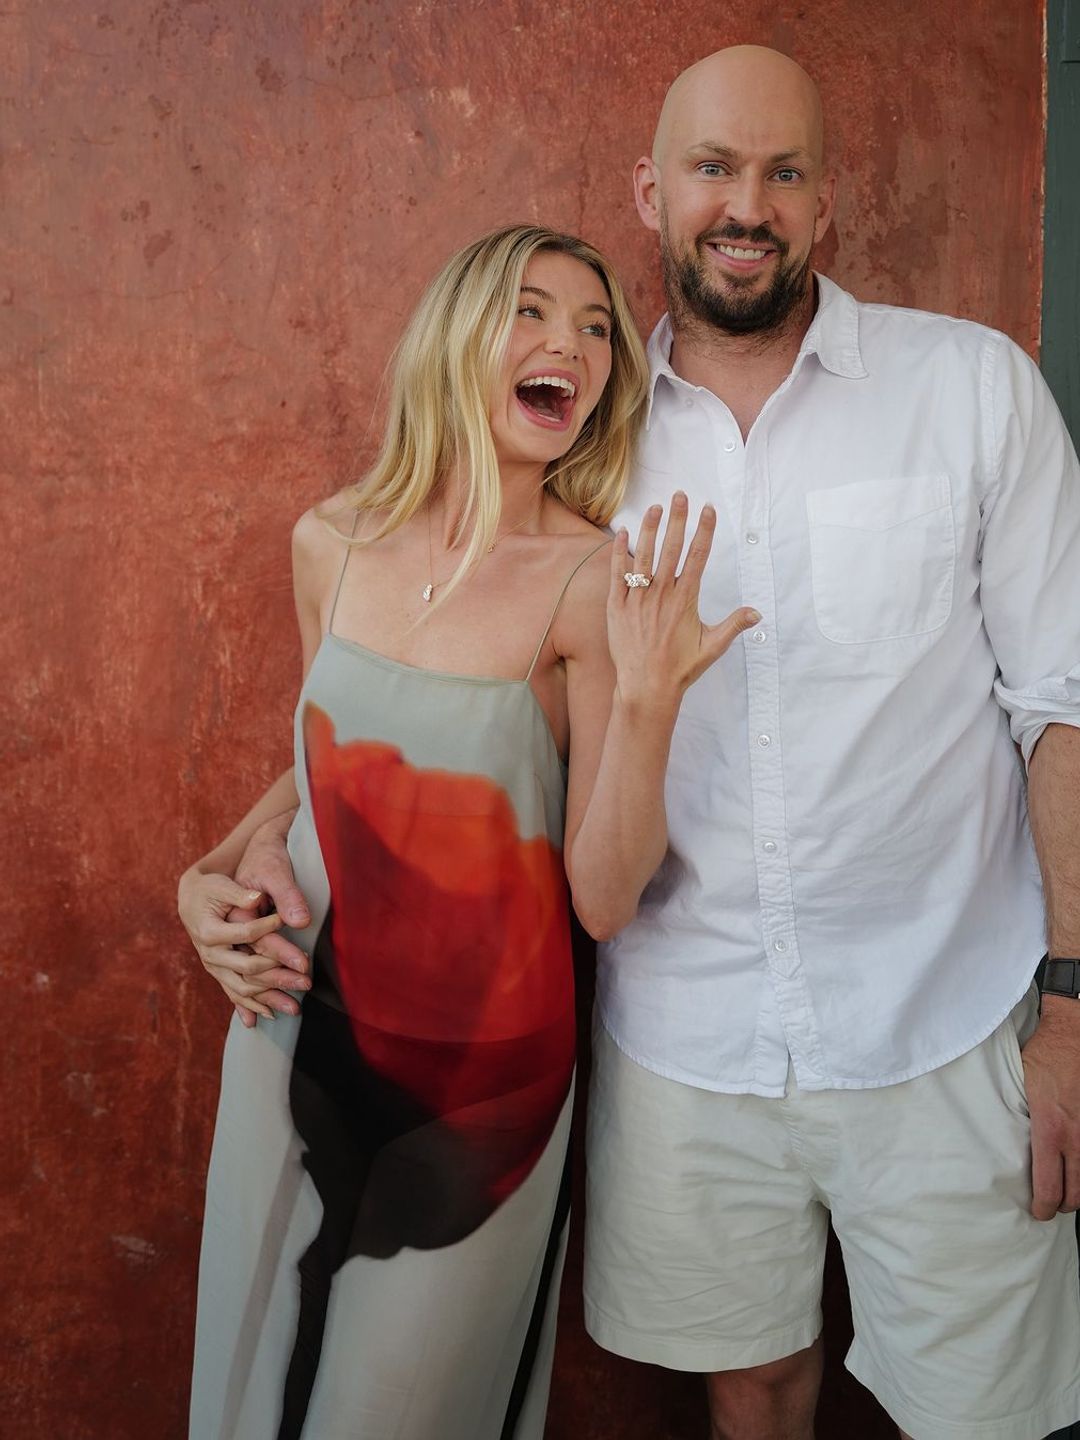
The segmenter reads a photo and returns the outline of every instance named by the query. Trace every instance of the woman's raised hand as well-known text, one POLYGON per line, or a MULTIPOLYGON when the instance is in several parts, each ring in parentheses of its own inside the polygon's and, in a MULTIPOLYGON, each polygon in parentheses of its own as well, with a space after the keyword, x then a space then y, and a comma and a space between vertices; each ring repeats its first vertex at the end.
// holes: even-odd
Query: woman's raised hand
POLYGON ((654 555, 664 507, 655 504, 644 515, 633 557, 629 554, 627 530, 619 530, 612 548, 611 579, 607 609, 609 645, 617 677, 617 694, 626 703, 677 708, 687 687, 728 650, 737 636, 761 619, 757 611, 743 607, 715 625, 703 625, 698 609, 701 580, 716 528, 716 512, 712 506, 704 506, 680 571, 688 513, 687 495, 677 491, 672 499, 666 532, 654 570, 654 555))

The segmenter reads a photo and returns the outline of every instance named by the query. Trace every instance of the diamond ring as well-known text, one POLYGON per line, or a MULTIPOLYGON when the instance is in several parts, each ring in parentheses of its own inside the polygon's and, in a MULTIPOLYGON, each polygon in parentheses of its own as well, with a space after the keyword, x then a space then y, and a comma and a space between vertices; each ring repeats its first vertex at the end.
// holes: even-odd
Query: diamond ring
POLYGON ((648 588, 651 583, 651 578, 642 573, 636 573, 626 572, 623 577, 625 585, 629 588, 648 588))

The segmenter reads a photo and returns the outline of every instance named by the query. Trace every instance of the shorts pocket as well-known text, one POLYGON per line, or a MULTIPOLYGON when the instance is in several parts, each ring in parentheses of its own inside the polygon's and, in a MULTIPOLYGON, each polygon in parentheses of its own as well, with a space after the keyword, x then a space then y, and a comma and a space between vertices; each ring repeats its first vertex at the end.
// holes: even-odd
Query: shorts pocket
POLYGON ((956 543, 950 484, 947 473, 861 482, 809 492, 806 497, 814 605, 818 627, 825 638, 836 643, 868 643, 928 634, 944 625, 951 613, 956 543))
POLYGON ((1006 1018, 999 1029, 1006 1072, 1005 1084, 1011 1086, 1011 1095, 1005 1098, 1010 1107, 1019 1111, 1025 1118, 1029 1118, 1029 1110, 1018 1026, 1023 1023, 1023 1009, 1027 997, 1006 1018))

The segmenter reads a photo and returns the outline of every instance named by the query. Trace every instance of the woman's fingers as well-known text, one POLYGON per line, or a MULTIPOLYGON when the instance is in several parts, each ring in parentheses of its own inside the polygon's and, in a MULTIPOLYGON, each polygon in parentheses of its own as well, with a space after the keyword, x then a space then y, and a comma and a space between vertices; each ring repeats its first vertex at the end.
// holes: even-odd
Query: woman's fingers
POLYGON ((693 536, 687 551, 687 555, 679 579, 692 593, 695 599, 700 589, 700 585, 705 566, 711 551, 716 525, 716 511, 711 505, 705 505, 702 510, 693 536))
POLYGON ((627 568, 652 578, 657 533, 663 512, 661 505, 653 505, 648 508, 643 518, 633 556, 633 564, 627 568))
POLYGON ((209 947, 222 947, 231 948, 241 945, 254 945, 280 928, 282 923, 281 917, 275 913, 267 916, 240 922, 205 918, 195 933, 196 943, 209 947))
POLYGON ((252 944, 251 948, 273 965, 286 968, 298 975, 306 975, 310 969, 310 962, 305 952, 282 935, 277 933, 268 933, 252 944))
POLYGON ((688 502, 685 493, 678 491, 672 497, 666 530, 658 561, 655 568, 654 581, 661 584, 669 584, 674 581, 682 554, 688 510, 688 502))
MULTIPOLYGON (((204 965, 231 972, 243 976, 256 975, 275 967, 275 961, 253 951, 234 948, 224 945, 198 945, 196 949, 200 959, 204 965)), ((301 977, 290 971, 291 981, 299 986, 301 977)))
POLYGON ((626 592, 624 576, 629 567, 629 549, 628 532, 624 526, 616 532, 611 551, 610 583, 608 600, 609 606, 624 599, 626 592))
POLYGON ((294 1014, 299 1012, 299 1002, 292 996, 277 988, 272 988, 265 976, 256 976, 249 980, 239 976, 228 967, 216 967, 207 965, 207 970, 234 1003, 257 1004, 264 1010, 269 1009, 294 1014))

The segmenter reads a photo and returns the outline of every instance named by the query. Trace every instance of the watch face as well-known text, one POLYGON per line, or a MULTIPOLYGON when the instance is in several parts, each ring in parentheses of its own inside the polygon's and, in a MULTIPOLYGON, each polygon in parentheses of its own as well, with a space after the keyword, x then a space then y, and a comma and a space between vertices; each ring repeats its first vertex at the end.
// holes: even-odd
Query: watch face
POLYGON ((1043 993, 1058 994, 1080 999, 1080 960, 1069 958, 1048 958, 1041 988, 1043 993))

